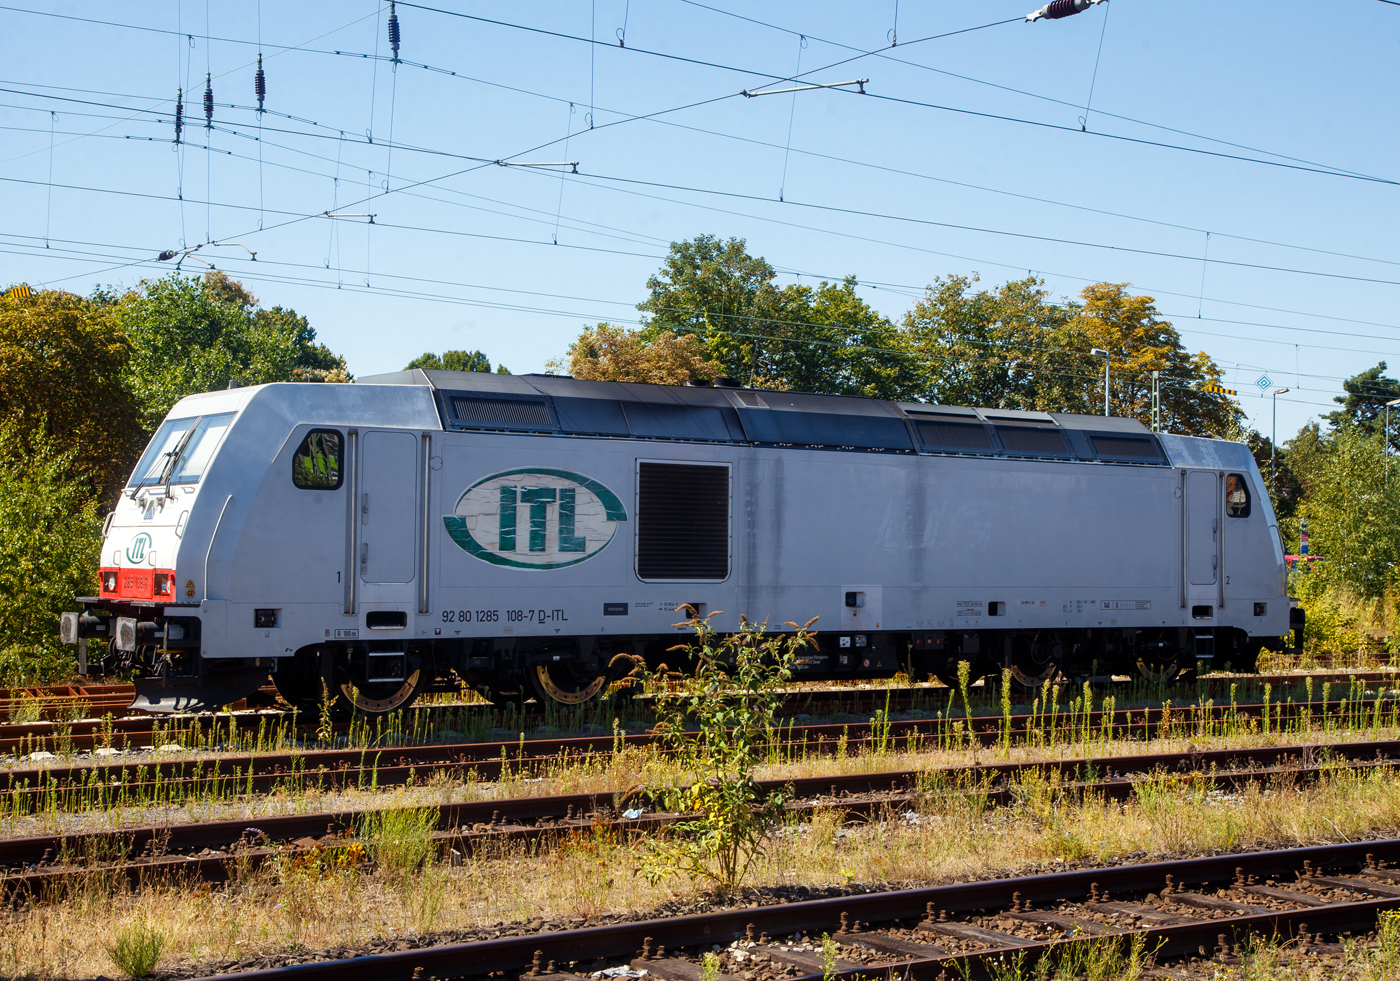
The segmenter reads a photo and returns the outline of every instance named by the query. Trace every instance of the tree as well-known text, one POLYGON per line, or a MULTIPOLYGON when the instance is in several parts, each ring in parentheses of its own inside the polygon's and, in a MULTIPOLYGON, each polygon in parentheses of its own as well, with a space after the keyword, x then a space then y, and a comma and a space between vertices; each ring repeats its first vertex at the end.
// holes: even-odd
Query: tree
MULTIPOLYGON (((469 352, 460 350, 447 350, 440 356, 434 353, 427 352, 409 362, 405 370, 420 368, 433 370, 492 372, 490 359, 479 350, 469 352)), ((510 374, 509 370, 501 365, 496 368, 496 374, 510 374)))
POLYGON ((732 238, 726 242, 709 235, 701 235, 692 240, 672 243, 663 268, 646 282, 651 295, 637 307, 650 316, 644 320, 643 338, 648 340, 667 330, 678 336, 693 334, 703 342, 706 358, 724 364, 724 373, 749 383, 772 374, 767 356, 771 353, 774 321, 780 293, 773 283, 776 273, 765 259, 748 255, 745 240, 732 238))
POLYGON ((999 408, 1070 412, 1092 411, 1087 396, 1084 340, 1069 325, 1071 310, 1050 300, 1042 280, 1031 278, 1006 283, 992 291, 970 291, 977 278, 952 276, 936 280, 903 319, 903 342, 917 361, 910 369, 918 373, 918 398, 926 402, 999 408))
POLYGON ((596 327, 585 329, 569 350, 566 360, 550 361, 548 368, 585 380, 678 385, 690 380, 709 380, 724 373, 724 366, 718 362, 705 360, 703 343, 692 333, 679 338, 669 330, 646 336, 640 331, 631 331, 601 322, 596 327))
POLYGON ((116 496, 145 440, 137 404, 122 378, 130 352, 129 342, 106 306, 60 290, 40 290, 25 298, 0 298, 0 422, 5 425, 0 458, 23 467, 39 446, 54 444, 70 454, 70 473, 86 490, 86 496, 104 501, 116 496))
POLYGON ((1306 496, 1297 509, 1310 523, 1312 553, 1325 559, 1317 565, 1318 572, 1329 585, 1345 587, 1364 597, 1376 597, 1398 584, 1396 564, 1400 559, 1400 479, 1387 479, 1383 437, 1379 433, 1367 434, 1360 426, 1346 425, 1329 434, 1313 432, 1305 436, 1307 460, 1306 496))
MULTIPOLYGON (((101 521, 88 483, 77 475, 78 451, 72 444, 33 433, 24 440, 29 452, 21 465, 11 462, 0 468, 0 682, 11 684, 58 679, 72 672, 72 649, 59 644, 57 636, 59 613, 77 608, 73 597, 95 592, 101 537, 101 521)), ((13 447, 18 441, 13 420, 0 428, 0 444, 13 447)))
POLYGON ((1286 446, 1274 447, 1269 438, 1251 428, 1244 432, 1241 441, 1248 445, 1270 492, 1276 517, 1281 523, 1292 518, 1303 495, 1303 484, 1292 467, 1293 455, 1286 446))
POLYGON ((650 341, 666 330, 677 336, 695 335, 703 346, 704 358, 722 364, 721 372, 754 387, 790 389, 829 394, 858 394, 889 398, 902 398, 905 362, 896 327, 856 295, 856 280, 849 276, 838 285, 824 281, 815 287, 795 284, 780 288, 774 284, 776 273, 765 259, 747 254, 745 240, 702 235, 692 240, 673 243, 663 268, 646 282, 651 295, 637 307, 646 314, 641 339, 650 341))
MULTIPOLYGON (((1344 396, 1334 397, 1333 401, 1342 405, 1343 409, 1329 413, 1325 417, 1334 429, 1354 424, 1367 434, 1379 433, 1383 427, 1386 403, 1400 397, 1400 381, 1383 375, 1388 366, 1384 360, 1374 367, 1351 377, 1343 382, 1344 396)), ((1392 448, 1400 448, 1400 439, 1391 438, 1392 448)))
MULTIPOLYGON (((1159 317, 1152 297, 1132 295, 1126 291, 1129 284, 1094 283, 1082 289, 1081 304, 1074 305, 1069 329, 1083 336, 1081 342, 1108 351, 1112 357, 1110 404, 1115 414, 1151 421, 1151 373, 1158 370, 1163 430, 1182 434, 1221 437, 1237 428, 1243 413, 1227 396, 1202 390, 1205 384, 1218 384, 1223 373, 1203 351, 1192 356, 1186 351, 1174 326, 1159 317)), ((1103 363, 1094 357, 1089 363, 1098 367, 1103 363)), ((1101 402, 1103 389, 1099 383, 1098 398, 1101 402)))
POLYGON ((246 385, 302 380, 349 381, 344 360, 315 340, 316 334, 305 318, 282 306, 264 310, 241 284, 213 270, 202 277, 172 275, 118 295, 110 292, 99 295, 113 306, 113 317, 131 341, 132 352, 126 366, 126 381, 140 403, 147 428, 153 428, 183 395, 225 388, 232 379, 246 385))
POLYGON ((795 283, 780 290, 771 327, 775 341, 765 350, 764 380, 767 386, 827 394, 861 395, 896 400, 912 397, 910 359, 896 327, 856 295, 856 278, 847 276, 840 285, 823 281, 815 288, 795 283))

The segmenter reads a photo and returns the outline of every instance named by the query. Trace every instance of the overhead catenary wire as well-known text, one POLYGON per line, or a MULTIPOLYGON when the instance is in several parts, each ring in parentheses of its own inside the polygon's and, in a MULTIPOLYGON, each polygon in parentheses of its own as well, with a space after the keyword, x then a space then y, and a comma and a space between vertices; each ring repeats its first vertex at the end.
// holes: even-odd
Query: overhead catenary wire
MULTIPOLYGON (((1284 154, 1259 149, 1163 125, 1099 110, 1099 114, 1188 136, 1271 156, 1305 165, 1294 168, 1310 172, 1352 177, 1359 179, 1395 183, 1383 178, 1374 177, 1334 166, 1299 160, 1284 154)), ((983 84, 990 85, 1030 97, 1072 106, 1072 103, 944 71, 893 57, 887 53, 888 49, 876 49, 867 51, 830 41, 824 42, 861 52, 847 59, 804 73, 809 74, 866 57, 891 58, 898 62, 983 84)), ((607 44, 594 39, 452 11, 396 0, 404 5, 455 17, 462 17, 496 25, 591 44, 607 44)), ((792 80, 753 69, 689 58, 673 54, 632 48, 626 50, 729 71, 783 81, 792 80)), ((373 55, 337 50, 313 49, 306 47, 310 42, 352 26, 357 20, 322 34, 298 45, 268 45, 280 49, 278 53, 294 51, 316 54, 389 60, 387 56, 373 55)), ((0 5, 0 9, 39 16, 49 16, 114 27, 159 33, 173 33, 162 29, 35 10, 0 5)), ((1012 23, 1020 22, 1023 18, 1017 17, 921 38, 907 44, 912 44, 948 37, 1012 23)), ((1123 136, 1114 138, 1131 140, 1142 144, 1192 152, 1209 153, 1203 150, 1153 141, 1138 140, 1123 136)), ((971 110, 960 110, 969 113, 1034 125, 1049 125, 1035 121, 975 112, 971 110)), ((458 73, 401 59, 400 63, 423 69, 454 75, 458 73)), ((250 45, 257 42, 234 38, 213 37, 209 40, 250 45)), ((1272 163, 1254 158, 1229 155, 1220 155, 1235 159, 1260 163, 1272 163)), ((721 13, 730 13, 690 0, 682 1, 721 13)), ((778 30, 787 30, 752 19, 740 17, 745 20, 778 30)), ((936 106, 933 108, 948 108, 952 111, 960 111, 949 107, 936 106)), ((1109 136, 1112 134, 1096 133, 1100 136, 1109 136)), ((360 20, 375 16, 371 13, 360 20)), ((1056 127, 1072 131, 1071 127, 1056 127)), ((190 37, 203 37, 198 35, 186 35, 190 37)))
POLYGON ((206 199, 212 199, 213 195, 206 195, 206 199))
MULTIPOLYGON (((1255 325, 1253 322, 1223 320, 1220 318, 1207 318, 1218 322, 1237 323, 1241 323, 1255 325)), ((1311 329, 1305 328, 1284 327, 1281 325, 1267 325, 1277 327, 1280 329, 1293 330, 1309 330, 1311 329)), ((825 231, 831 231, 832 234, 844 235, 847 237, 851 237, 848 233, 844 233, 827 230, 825 231)), ((1069 276, 1076 279, 1073 274, 1059 273, 1056 275, 1069 276)), ((973 260, 968 257, 962 257, 970 261, 985 261, 983 260, 973 260)), ((1086 277, 1077 277, 1089 282, 1090 278, 1086 277)), ((1252 306, 1257 306, 1259 305, 1243 304, 1239 305, 1252 306)), ((1159 290, 1151 292, 1170 292, 1168 291, 1162 291, 1159 290)), ((1218 301, 1221 302, 1235 302, 1233 301, 1218 301)), ((1279 311, 1282 312, 1294 312, 1292 311, 1279 311)), ((908 246, 899 246, 903 248, 908 246)), ((1337 318, 1328 318, 1332 320, 1337 318)), ((1273 308, 1265 308, 1269 310, 1273 308)), ((804 227, 811 227, 809 226, 801 226, 804 227)), ((888 243, 891 244, 898 244, 896 243, 888 243)), ((764 220, 770 220, 769 218, 764 220)))
MULTIPOLYGON (((548 244, 540 242, 503 236, 484 235, 444 229, 435 229, 422 226, 414 226, 398 225, 391 223, 379 222, 380 227, 388 229, 397 228, 408 230, 426 232, 435 232, 441 234, 454 234, 500 241, 516 241, 525 244, 548 244)), ((1311 328, 1273 324, 1264 324, 1253 321, 1238 321, 1212 317, 1205 317, 1207 321, 1222 323, 1232 323, 1250 326, 1259 326, 1285 330, 1327 334, 1339 334, 1343 336, 1373 336, 1371 335, 1356 335, 1352 332, 1329 331, 1316 328, 1311 328)), ((116 191, 111 189, 90 188, 66 185, 65 189, 96 191, 104 193, 117 193, 131 196, 160 198, 158 196, 146 195, 135 192, 116 191)), ((1054 275, 1089 282, 1097 280, 1070 273, 1060 272, 1055 272, 1054 275)), ((853 237, 846 233, 816 228, 812 226, 798 226, 812 230, 825 231, 831 231, 831 234, 841 235, 845 237, 853 237)), ((226 202, 214 202, 218 206, 224 208, 238 208, 242 206, 226 202)), ((1328 315, 1302 313, 1302 315, 1332 319, 1347 319, 1328 315)), ((951 256, 965 261, 978 262, 984 262, 987 260, 979 260, 968 257, 951 256)), ((1146 291, 1155 294, 1166 294, 1170 295, 1170 291, 1150 289, 1146 291)), ((1302 312, 1276 308, 1264 308, 1285 313, 1300 313, 1302 312)), ((1216 298, 1211 298, 1213 302, 1235 303, 1235 301, 1223 300, 1216 298)), ((661 255, 643 257, 661 259, 661 255)), ((616 250, 596 250, 610 252, 617 254, 616 250)), ((1389 339, 1376 335, 1373 339, 1389 339)), ((904 287, 908 289, 922 289, 918 287, 904 287)), ((913 247, 920 251, 932 251, 913 247)), ((1240 304, 1235 305, 1254 306, 1250 304, 1240 304)), ((0 178, 0 180, 15 180, 6 178, 0 178)), ((1381 324, 1374 324, 1374 326, 1388 326, 1381 324)), ((296 214, 293 212, 283 212, 287 214, 296 214)), ((898 243, 882 243, 896 245, 898 243)), ((912 246, 898 246, 907 248, 912 246)), ((829 277, 833 279, 838 277, 829 277)))
MULTIPOLYGON (((1078 104, 1050 96, 904 59, 885 50, 873 52, 870 56, 886 61, 1061 106, 1078 109, 1078 104)), ((1345 169, 1186 130, 1130 116, 1110 112, 1100 109, 1097 114, 1123 121, 1243 150, 1264 154, 1299 163, 1345 172, 1350 172, 1345 169)), ((805 36, 815 41, 851 51, 861 51, 858 47, 818 36, 808 29, 802 30, 780 26, 694 0, 679 0, 684 4, 793 36, 805 36)))

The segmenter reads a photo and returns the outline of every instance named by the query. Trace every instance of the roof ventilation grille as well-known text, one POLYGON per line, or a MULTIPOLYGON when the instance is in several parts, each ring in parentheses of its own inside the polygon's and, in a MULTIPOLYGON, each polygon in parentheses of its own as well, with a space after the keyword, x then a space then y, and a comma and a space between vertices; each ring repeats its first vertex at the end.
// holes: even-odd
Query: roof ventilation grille
POLYGON ((498 399, 469 396, 451 396, 452 413, 460 423, 496 423, 549 426, 551 422, 549 411, 543 400, 518 400, 498 399))

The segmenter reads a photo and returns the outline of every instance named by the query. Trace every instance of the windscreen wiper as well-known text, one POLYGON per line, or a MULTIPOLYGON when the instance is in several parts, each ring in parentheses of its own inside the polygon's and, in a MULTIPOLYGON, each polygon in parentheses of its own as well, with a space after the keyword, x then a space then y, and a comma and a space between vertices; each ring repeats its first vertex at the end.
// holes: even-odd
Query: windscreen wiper
POLYGON ((170 485, 173 479, 178 464, 181 460, 198 427, 196 421, 185 433, 177 444, 165 454, 167 459, 157 484, 163 485, 164 495, 170 498, 170 485))

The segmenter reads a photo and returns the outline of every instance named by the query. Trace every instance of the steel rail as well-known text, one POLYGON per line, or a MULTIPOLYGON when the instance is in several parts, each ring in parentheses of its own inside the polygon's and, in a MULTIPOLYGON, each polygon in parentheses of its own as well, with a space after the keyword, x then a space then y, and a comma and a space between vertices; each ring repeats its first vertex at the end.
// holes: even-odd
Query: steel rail
MULTIPOLYGON (((479 779, 495 779, 507 770, 517 772, 605 758, 617 748, 655 745, 652 734, 605 734, 547 739, 305 751, 269 754, 212 755, 195 760, 149 760, 10 770, 0 774, 0 801, 44 800, 60 807, 65 799, 79 801, 99 795, 105 800, 151 786, 213 790, 240 785, 249 793, 313 783, 330 788, 356 785, 374 777, 381 786, 419 774, 475 770, 479 779)), ((1272 728, 1303 719, 1320 720, 1322 711, 1341 711, 1346 702, 1275 705, 1215 706, 1209 713, 1198 710, 1128 709, 1060 717, 1054 731, 1069 743, 1085 735, 1102 738, 1111 724, 1114 738, 1134 739, 1162 731, 1164 725, 1198 725, 1234 715, 1241 720, 1263 719, 1267 711, 1272 728)), ((774 731, 780 757, 871 750, 900 751, 927 746, 929 739, 954 739, 947 731, 948 720, 922 719, 885 722, 874 719, 862 724, 833 723, 795 724, 774 731)), ((972 718, 976 730, 962 735, 981 747, 995 745, 1008 736, 1014 745, 1025 741, 1027 731, 1044 736, 1045 715, 972 718)), ((1374 718, 1374 702, 1363 711, 1356 705, 1350 706, 1367 719, 1374 718)))
MULTIPOLYGON (((275 707, 276 690, 267 685, 247 701, 257 702, 262 711, 258 715, 234 706, 235 715, 208 712, 171 715, 147 714, 121 716, 108 720, 98 717, 98 710, 126 710, 135 692, 131 685, 96 685, 88 686, 57 686, 0 690, 0 721, 38 706, 47 722, 0 722, 0 752, 15 752, 28 740, 58 737, 60 725, 68 727, 64 737, 73 748, 93 748, 101 743, 105 725, 116 734, 146 735, 159 726, 172 735, 192 734, 230 723, 244 731, 256 728, 270 717, 292 718, 292 711, 275 707), (62 715, 83 704, 93 711, 88 718, 63 721, 62 715)), ((781 713, 788 716, 798 712, 867 712, 934 707, 951 694, 947 688, 917 687, 870 688, 850 689, 799 689, 783 693, 781 713)), ((1191 698, 1229 695, 1231 685, 1253 690, 1271 685, 1279 698, 1301 693, 1311 678, 1315 689, 1324 684, 1396 682, 1400 686, 1400 673, 1370 671, 1345 674, 1207 676, 1199 680, 1191 698)), ((501 709, 489 703, 466 703, 454 706, 435 704, 417 705, 408 711, 413 714, 452 708, 478 709, 483 712, 501 709)), ((544 723, 542 712, 518 715, 516 720, 525 728, 544 723)), ((637 705, 644 708, 650 698, 638 698, 637 705)), ((1061 690, 1068 692, 1073 683, 1067 681, 1061 690)), ((341 723, 336 729, 343 732, 349 725, 341 723)), ((980 695, 986 688, 972 688, 980 695)), ((315 724, 303 723, 308 730, 315 724)))
MULTIPOLYGON (((1393 862, 1400 854, 1400 838, 1097 868, 830 898, 515 936, 208 976, 197 981, 404 981, 417 977, 478 977, 493 973, 523 974, 531 963, 573 964, 598 960, 630 960, 638 951, 659 943, 671 952, 728 943, 760 932, 778 936, 800 933, 840 933, 841 922, 853 919, 872 925, 928 922, 932 916, 1021 908, 1021 904, 1078 901, 1104 890, 1119 894, 1149 892, 1170 883, 1209 885, 1233 882, 1238 877, 1285 877, 1307 869, 1368 869, 1374 857, 1393 862)), ((1400 908, 1400 897, 1377 882, 1373 893, 1384 897, 1230 917, 1118 933, 1122 937, 1138 931, 1165 942, 1159 956, 1200 952, 1217 944, 1221 936, 1237 941, 1251 934, 1293 936, 1306 924, 1311 935, 1371 930, 1379 913, 1400 908)), ((1039 958, 1063 941, 1018 943, 975 953, 905 960, 839 972, 840 981, 882 976, 931 981, 960 961, 973 963, 1022 951, 1039 958)))
MULTIPOLYGON (((1310 748, 1324 753, 1290 752, 1290 748, 1105 758, 916 771, 897 771, 761 781, 764 792, 783 791, 797 799, 789 808, 799 815, 827 809, 868 817, 908 808, 941 796, 982 795, 990 805, 1009 806, 1018 799, 1017 779, 1031 773, 1063 777, 1059 792, 1120 800, 1130 798, 1136 786, 1127 776, 1190 769, 1185 778, 1232 790, 1281 778, 1291 782, 1339 771, 1338 758, 1355 769, 1394 764, 1387 751, 1400 749, 1400 741, 1310 748), (1327 756, 1325 763, 1308 757, 1327 756)), ((300 839, 301 849, 327 844, 318 838, 353 830, 373 808, 356 810, 123 829, 117 831, 0 839, 0 866, 12 870, 0 877, 0 893, 12 893, 99 871, 119 873, 135 884, 161 871, 193 872, 206 879, 226 879, 230 861, 251 869, 278 851, 273 842, 300 839), (263 844, 248 840, 250 829, 263 844)), ((459 847, 471 851, 492 840, 541 841, 580 831, 602 830, 625 836, 654 831, 694 815, 653 813, 637 817, 620 816, 626 804, 656 805, 646 792, 601 792, 475 801, 439 806, 436 838, 440 853, 459 847)))

